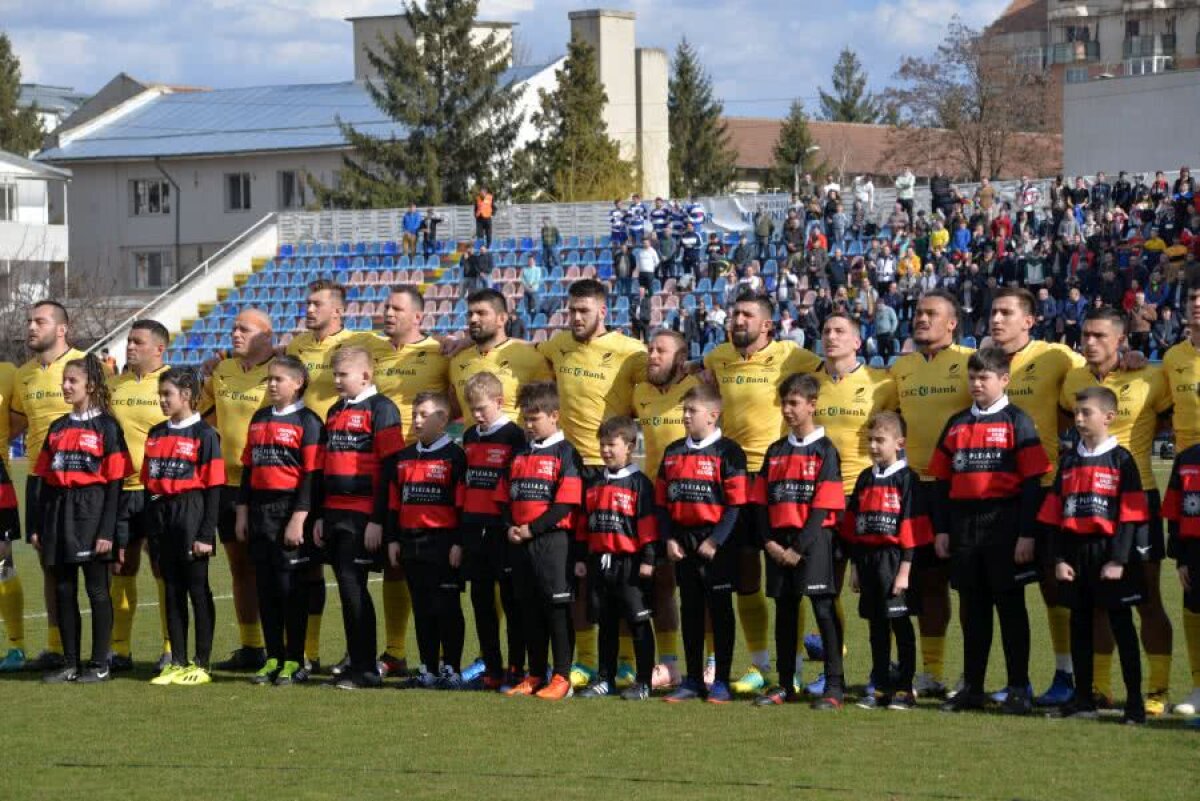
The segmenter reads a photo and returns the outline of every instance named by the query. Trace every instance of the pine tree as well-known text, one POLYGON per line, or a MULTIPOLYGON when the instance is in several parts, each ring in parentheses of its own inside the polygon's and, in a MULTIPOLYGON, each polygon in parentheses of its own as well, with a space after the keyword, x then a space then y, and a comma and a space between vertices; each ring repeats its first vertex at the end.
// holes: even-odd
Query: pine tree
POLYGON ((18 108, 21 75, 20 62, 12 50, 10 41, 6 34, 0 33, 0 149, 25 157, 40 148, 43 134, 41 123, 36 106, 24 109, 18 108))
POLYGON ((722 119, 723 105, 713 97, 711 78, 704 70, 697 53, 684 37, 676 49, 668 91, 669 135, 670 144, 669 165, 671 190, 674 195, 682 197, 717 194, 723 192, 735 178, 737 155, 730 145, 728 131, 722 119))
POLYGON ((568 55, 558 74, 558 85, 552 92, 540 91, 540 109, 532 115, 531 122, 539 132, 539 137, 518 154, 516 170, 521 174, 516 195, 521 198, 573 202, 611 199, 628 195, 634 189, 634 164, 621 158, 619 144, 609 136, 602 115, 608 99, 599 77, 594 48, 576 36, 569 44, 568 55))
POLYGON ((844 46, 832 71, 832 94, 818 88, 823 119, 836 122, 867 123, 879 123, 884 117, 883 104, 879 98, 866 90, 867 76, 855 52, 844 46))
POLYGON ((818 163, 817 151, 812 149, 814 145, 807 123, 807 117, 801 100, 793 100, 774 147, 773 152, 775 163, 768 178, 768 187, 791 190, 797 170, 801 174, 813 172, 818 163))
POLYGON ((402 4, 412 30, 412 41, 399 34, 381 42, 378 49, 368 51, 368 60, 379 77, 367 84, 369 94, 378 107, 407 131, 402 137, 375 137, 339 120, 338 124, 353 152, 344 157, 339 187, 313 184, 323 204, 347 208, 398 207, 413 202, 423 205, 470 203, 475 184, 504 185, 510 154, 522 120, 516 110, 517 96, 515 85, 501 85, 499 78, 508 66, 508 48, 495 34, 474 42, 471 34, 477 15, 479 0, 426 0, 420 4, 407 0, 402 4))

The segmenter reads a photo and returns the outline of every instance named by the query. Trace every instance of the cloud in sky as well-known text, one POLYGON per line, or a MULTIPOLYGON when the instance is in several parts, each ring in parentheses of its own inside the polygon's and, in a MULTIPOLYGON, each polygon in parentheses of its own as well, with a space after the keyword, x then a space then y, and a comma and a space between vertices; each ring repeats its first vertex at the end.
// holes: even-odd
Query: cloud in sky
MULTIPOLYGON (((340 81, 353 75, 352 33, 345 17, 398 13, 398 0, 42 0, 0 0, 0 29, 8 33, 22 62, 24 81, 95 90, 120 71, 145 80, 215 87, 340 81)), ((941 39, 953 13, 977 28, 993 20, 1007 4, 1006 0, 847 0, 832 3, 762 0, 755 4, 732 3, 727 0, 628 0, 596 6, 627 8, 638 13, 637 44, 672 51, 683 35, 697 47, 729 114, 745 116, 782 116, 792 98, 800 97, 811 111, 816 105, 817 86, 829 86, 829 72, 839 50, 847 44, 859 53, 875 89, 887 84, 902 54, 926 55, 941 39)), ((564 53, 569 30, 568 11, 589 6, 576 0, 481 0, 481 18, 518 22, 517 35, 526 43, 535 61, 545 62, 564 53)))

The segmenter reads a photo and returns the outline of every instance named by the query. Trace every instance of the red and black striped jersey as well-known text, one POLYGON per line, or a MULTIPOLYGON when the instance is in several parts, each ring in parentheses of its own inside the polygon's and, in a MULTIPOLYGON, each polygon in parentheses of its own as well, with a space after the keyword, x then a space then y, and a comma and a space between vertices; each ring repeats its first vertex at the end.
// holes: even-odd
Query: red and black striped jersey
POLYGON ((585 488, 583 510, 577 532, 577 540, 586 543, 589 552, 601 554, 642 554, 644 561, 653 564, 655 543, 658 539, 658 528, 654 505, 654 483, 636 467, 632 465, 617 471, 602 470, 585 488))
POLYGON ((300 402, 278 411, 271 407, 258 410, 252 417, 241 460, 243 467, 243 485, 248 484, 250 490, 277 492, 295 492, 300 485, 303 477, 320 470, 323 429, 319 416, 300 402))
POLYGON ((1030 479, 1037 478, 1052 470, 1032 419, 1004 396, 990 408, 982 411, 973 406, 955 415, 948 421, 930 462, 929 472, 935 479, 949 482, 949 498, 956 500, 979 500, 1017 498, 1021 493, 1021 484, 1030 479))
POLYGON ((1172 535, 1184 539, 1200 539, 1200 445, 1193 445, 1177 455, 1173 465, 1167 489, 1162 506, 1163 517, 1171 523, 1172 535))
POLYGON ((395 516, 396 529, 402 532, 435 529, 446 530, 457 536, 459 519, 465 496, 466 457, 463 449, 444 436, 426 448, 419 441, 404 448, 397 457, 395 470, 388 488, 388 507, 395 516))
MULTIPOLYGON (((497 496, 509 505, 509 515, 514 525, 531 524, 554 505, 562 504, 578 508, 582 501, 582 462, 579 454, 560 431, 540 442, 529 443, 525 450, 515 455, 507 473, 497 488, 497 496)), ((570 513, 551 528, 572 531, 575 527, 575 513, 570 513)))
POLYGON ((132 462, 119 424, 113 416, 97 409, 81 414, 71 413, 61 416, 50 425, 45 442, 35 465, 34 474, 51 486, 65 488, 101 485, 116 480, 122 480, 133 473, 132 462))
POLYGON ((672 523, 691 528, 714 526, 720 521, 726 507, 739 507, 748 503, 750 492, 745 451, 736 443, 717 430, 712 435, 697 443, 686 437, 671 444, 665 449, 656 483, 656 504, 667 511, 672 523))
POLYGON ((463 437, 463 446, 466 456, 467 469, 465 482, 466 488, 463 516, 465 522, 482 525, 500 524, 502 514, 501 505, 497 502, 496 491, 515 453, 527 449, 526 438, 522 429, 503 415, 490 428, 484 429, 477 425, 466 430, 463 437))
POLYGON ((839 455, 833 443, 827 438, 823 427, 819 427, 801 440, 790 434, 778 440, 768 447, 761 467, 752 487, 751 502, 767 508, 770 529, 802 529, 814 508, 823 512, 822 527, 836 527, 838 512, 845 508, 839 455))
POLYGON ((910 549, 926 545, 933 541, 933 527, 928 511, 926 493, 921 489, 919 476, 907 464, 905 460, 899 460, 881 472, 874 465, 859 474, 852 494, 847 500, 846 511, 841 521, 840 535, 849 545, 870 548, 889 546, 910 549))
POLYGON ((143 484, 152 496, 171 496, 191 491, 223 486, 225 482, 225 465, 222 457, 219 435, 213 427, 203 421, 198 413, 177 424, 167 420, 152 427, 147 436, 141 476, 143 484))
POLYGON ((325 445, 322 462, 324 489, 324 504, 330 508, 372 514, 376 512, 376 496, 379 478, 384 470, 384 462, 399 453, 404 444, 400 413, 392 400, 378 393, 373 384, 354 399, 340 399, 330 408, 325 425, 325 445))
POLYGON ((1059 472, 1043 503, 1038 520, 1061 531, 1082 536, 1101 535, 1111 537, 1116 535, 1118 526, 1123 523, 1140 523, 1149 520, 1148 502, 1142 487, 1135 461, 1129 451, 1119 445, 1115 437, 1111 437, 1093 452, 1087 452, 1082 444, 1064 451, 1060 460, 1059 472))

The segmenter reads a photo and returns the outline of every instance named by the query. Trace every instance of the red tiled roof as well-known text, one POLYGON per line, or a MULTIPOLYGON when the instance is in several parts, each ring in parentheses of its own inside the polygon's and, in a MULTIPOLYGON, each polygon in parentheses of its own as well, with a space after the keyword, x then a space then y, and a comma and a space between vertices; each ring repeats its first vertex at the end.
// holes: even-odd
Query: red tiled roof
POLYGON ((1048 0, 1012 0, 1009 5, 994 22, 985 29, 985 33, 989 35, 999 35, 1016 33, 1037 32, 1046 30, 1048 22, 1048 0))

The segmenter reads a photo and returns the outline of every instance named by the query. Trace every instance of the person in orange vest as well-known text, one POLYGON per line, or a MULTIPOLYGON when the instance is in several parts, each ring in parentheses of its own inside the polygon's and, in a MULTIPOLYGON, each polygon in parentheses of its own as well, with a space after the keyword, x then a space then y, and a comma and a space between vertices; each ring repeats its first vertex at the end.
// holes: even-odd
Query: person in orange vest
POLYGON ((475 235, 477 239, 483 238, 489 248, 492 243, 492 220, 494 208, 494 198, 486 186, 480 186, 474 205, 474 214, 476 222, 476 230, 475 235))

